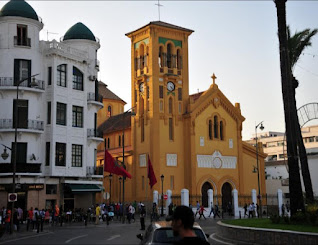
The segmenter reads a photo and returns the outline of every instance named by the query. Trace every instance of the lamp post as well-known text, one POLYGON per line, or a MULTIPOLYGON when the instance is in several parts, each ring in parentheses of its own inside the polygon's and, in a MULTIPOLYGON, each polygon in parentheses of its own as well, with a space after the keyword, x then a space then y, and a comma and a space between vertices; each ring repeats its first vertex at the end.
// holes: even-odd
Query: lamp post
POLYGON ((161 216, 164 216, 163 211, 163 189, 164 175, 162 174, 161 176, 162 188, 161 203, 161 216))
MULTIPOLYGON (((123 125, 122 134, 122 164, 124 169, 126 169, 125 162, 125 141, 124 134, 125 128, 123 125)), ((123 215, 123 219, 122 223, 125 223, 125 181, 126 177, 124 175, 123 177, 123 188, 122 199, 123 215)), ((124 121, 125 115, 126 114, 131 111, 134 107, 133 107, 129 109, 122 114, 122 121, 124 121)), ((135 114, 132 110, 131 116, 135 116, 135 114)))
POLYGON ((108 177, 109 178, 110 186, 110 206, 111 204, 111 197, 112 199, 111 188, 112 176, 111 172, 108 177))
POLYGON ((119 177, 119 202, 121 202, 121 185, 122 177, 119 177))
POLYGON ((264 129, 263 122, 263 121, 261 122, 255 126, 256 145, 256 158, 257 164, 256 169, 254 168, 253 172, 255 173, 255 171, 257 168, 258 184, 258 196, 260 207, 260 214, 258 214, 258 218, 260 215, 262 218, 262 199, 260 191, 260 173, 258 157, 258 144, 257 129, 259 126, 260 130, 262 130, 264 129))
MULTIPOLYGON (((7 159, 8 155, 7 151, 6 153, 6 149, 12 150, 11 151, 13 159, 13 177, 12 185, 13 183, 12 189, 12 193, 15 193, 15 182, 16 168, 17 148, 17 138, 18 118, 18 111, 19 99, 18 95, 19 89, 19 85, 23 82, 32 78, 33 78, 33 87, 35 84, 35 76, 39 75, 40 74, 36 74, 25 78, 24 78, 16 82, 16 102, 15 106, 14 111, 15 116, 14 121, 15 134, 14 139, 14 145, 12 149, 2 144, 5 148, 3 154, 2 152, 1 157, 5 160, 7 159)), ((11 235, 13 231, 13 222, 14 206, 14 202, 12 202, 11 216, 10 233, 11 235)))

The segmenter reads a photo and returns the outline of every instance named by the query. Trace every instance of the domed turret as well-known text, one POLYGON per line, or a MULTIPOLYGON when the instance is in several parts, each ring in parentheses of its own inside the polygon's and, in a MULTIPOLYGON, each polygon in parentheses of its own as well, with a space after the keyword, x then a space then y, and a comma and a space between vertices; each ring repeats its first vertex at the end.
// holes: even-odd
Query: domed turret
POLYGON ((78 23, 74 25, 66 32, 64 36, 63 41, 67 40, 76 39, 83 39, 87 40, 96 41, 96 39, 94 35, 89 28, 82 23, 80 22, 78 22, 78 23))
POLYGON ((11 1, 4 5, 0 11, 0 17, 9 16, 16 16, 33 19, 38 21, 39 19, 37 14, 34 10, 28 3, 23 0, 11 0, 11 1))

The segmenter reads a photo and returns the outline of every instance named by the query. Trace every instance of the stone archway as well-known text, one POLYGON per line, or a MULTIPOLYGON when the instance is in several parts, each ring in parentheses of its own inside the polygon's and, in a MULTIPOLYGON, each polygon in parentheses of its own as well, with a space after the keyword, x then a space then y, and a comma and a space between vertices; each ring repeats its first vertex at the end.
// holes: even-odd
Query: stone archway
POLYGON ((210 189, 213 189, 212 185, 210 184, 212 183, 206 182, 202 185, 201 191, 202 199, 202 204, 204 207, 208 207, 208 195, 207 191, 210 189))
POLYGON ((223 211, 226 211, 226 207, 229 203, 230 201, 232 204, 232 185, 229 183, 227 182, 223 184, 222 189, 222 207, 223 211))

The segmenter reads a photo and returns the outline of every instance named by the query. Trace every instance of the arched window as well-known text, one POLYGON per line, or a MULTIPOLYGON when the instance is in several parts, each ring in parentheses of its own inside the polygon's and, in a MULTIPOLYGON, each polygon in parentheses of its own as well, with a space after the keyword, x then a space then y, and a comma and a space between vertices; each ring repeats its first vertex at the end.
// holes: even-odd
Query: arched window
POLYGON ((169 98, 169 114, 172 114, 173 112, 173 102, 172 98, 169 98))
POLYGON ((208 131, 209 129, 209 139, 212 140, 212 120, 209 120, 208 131))
POLYGON ((144 58, 144 45, 140 45, 140 69, 143 69, 145 65, 144 58))
POLYGON ((172 68, 172 48, 170 42, 167 46, 167 64, 168 68, 172 68))
POLYGON ((177 51, 177 69, 180 69, 178 70, 182 69, 182 61, 181 52, 179 48, 177 51))
POLYGON ((159 65, 160 68, 164 67, 163 56, 163 48, 164 47, 160 46, 159 51, 159 57, 158 61, 159 65))
POLYGON ((216 116, 214 116, 214 138, 218 138, 218 117, 216 116))
POLYGON ((224 134, 223 129, 224 131, 223 121, 220 121, 220 140, 224 140, 224 134))
POLYGON ((112 109, 110 105, 109 104, 107 111, 107 116, 110 117, 111 117, 112 113, 112 109))
POLYGON ((83 73, 77 68, 73 66, 73 89, 78 90, 84 91, 83 90, 83 73))

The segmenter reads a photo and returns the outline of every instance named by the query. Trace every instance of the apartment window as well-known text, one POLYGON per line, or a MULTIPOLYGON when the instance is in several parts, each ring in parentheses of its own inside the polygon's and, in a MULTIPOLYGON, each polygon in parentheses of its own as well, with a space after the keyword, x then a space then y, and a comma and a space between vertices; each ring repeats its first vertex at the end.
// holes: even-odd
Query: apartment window
POLYGON ((78 145, 74 144, 72 146, 72 167, 82 167, 82 145, 78 145))
POLYGON ((66 82, 67 66, 66 64, 62 64, 62 65, 57 66, 57 85, 59 86, 66 87, 66 82))
POLYGON ((47 184, 46 187, 46 194, 50 195, 51 194, 57 194, 57 185, 51 184, 47 184))
POLYGON ((28 100, 23 100, 19 99, 17 104, 17 100, 15 98, 13 101, 13 124, 11 125, 15 125, 16 121, 16 119, 18 119, 17 123, 17 127, 20 128, 28 128, 28 100), (16 109, 18 113, 16 116, 16 109))
POLYGON ((163 86, 159 86, 159 98, 163 99, 163 86))
POLYGON ((78 90, 84 91, 83 90, 83 74, 80 70, 75 67, 73 67, 73 89, 78 90))
POLYGON ((50 164, 50 142, 46 142, 46 159, 45 166, 49 166, 50 164))
POLYGON ((309 142, 314 142, 314 137, 309 137, 308 140, 309 138, 309 142))
POLYGON ((174 176, 170 176, 170 189, 173 190, 174 188, 174 176))
POLYGON ((169 118, 169 140, 173 140, 173 119, 171 118, 169 118))
POLYGON ((56 142, 56 146, 55 161, 55 165, 58 166, 66 166, 66 144, 64 143, 60 143, 56 142))
POLYGON ((27 26, 25 25, 17 25, 17 36, 14 37, 14 44, 20 46, 26 46, 30 47, 31 46, 31 42, 30 38, 27 37, 27 26))
POLYGON ((48 85, 51 85, 52 83, 52 67, 48 67, 48 85))
POLYGON ((172 114, 173 112, 173 102, 172 98, 169 98, 169 108, 168 106, 169 110, 169 114, 172 114))
POLYGON ((16 143, 12 142, 11 147, 12 151, 11 162, 12 164, 14 161, 14 156, 16 156, 16 164, 26 164, 28 159, 27 158, 27 143, 18 142, 17 145, 17 153, 19 154, 15 154, 15 144, 16 143))
POLYGON ((47 105, 47 124, 51 124, 51 102, 48 102, 47 105))
POLYGON ((178 88, 178 100, 181 101, 182 101, 182 88, 178 88))
POLYGON ((72 125, 73 127, 77 127, 82 128, 83 126, 83 107, 75 106, 73 106, 72 115, 72 125))
POLYGON ((66 104, 61 103, 57 102, 57 107, 56 124, 59 125, 64 125, 65 127, 66 123, 66 104))
POLYGON ((277 142, 277 146, 284 146, 284 142, 277 142))
MULTIPOLYGON (((17 86, 17 82, 22 80, 31 76, 31 60, 14 59, 14 85, 17 86)), ((31 78, 29 78, 29 79, 21 84, 22 85, 30 87, 31 82, 31 78)))
POLYGON ((318 142, 318 136, 314 137, 316 138, 316 142, 318 142))

